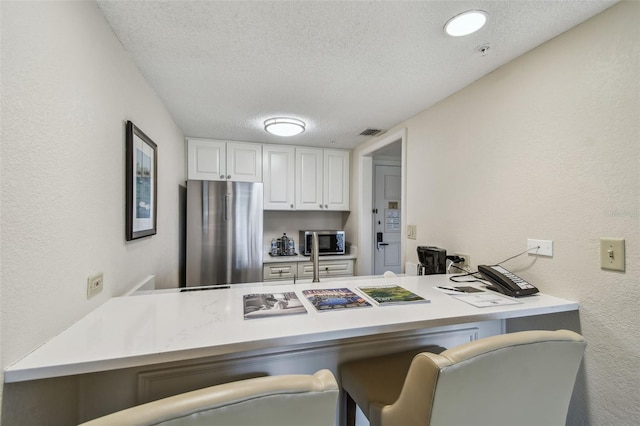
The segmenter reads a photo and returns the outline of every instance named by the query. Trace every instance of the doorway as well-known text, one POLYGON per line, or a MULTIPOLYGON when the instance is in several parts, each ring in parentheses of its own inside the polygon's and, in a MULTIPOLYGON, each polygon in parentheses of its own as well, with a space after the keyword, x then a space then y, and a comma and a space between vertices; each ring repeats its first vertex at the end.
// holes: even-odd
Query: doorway
POLYGON ((374 275, 383 275, 387 270, 397 274, 401 273, 401 221, 400 212, 401 190, 401 167, 396 165, 377 164, 374 158, 373 219, 373 227, 375 248, 374 253, 374 275))
MULTIPOLYGON (((356 275, 370 275, 383 273, 387 270, 393 270, 384 263, 390 263, 392 256, 396 256, 394 272, 403 272, 405 260, 405 234, 404 230, 406 222, 406 147, 407 133, 406 129, 401 129, 373 143, 362 150, 358 155, 357 163, 358 167, 357 204, 358 202, 357 231, 358 260, 356 264, 356 275), (395 166, 399 172, 399 176, 392 185, 397 188, 399 179, 400 193, 399 200, 387 200, 386 206, 381 210, 399 210, 395 212, 387 212, 393 217, 397 213, 399 221, 393 237, 400 241, 392 241, 394 248, 382 245, 378 251, 378 236, 376 227, 382 226, 385 222, 378 206, 378 218, 376 218, 374 202, 375 172, 377 166, 395 166), (375 261, 376 251, 383 258, 379 261, 375 261), (397 203, 397 209, 391 208, 396 206, 388 202, 397 203), (376 272, 376 263, 379 265, 378 269, 383 271, 376 272), (384 259, 383 252, 384 249, 388 259, 384 259)), ((383 234, 381 243, 385 244, 393 236, 383 234)), ((394 225, 392 220, 389 225, 394 225)))

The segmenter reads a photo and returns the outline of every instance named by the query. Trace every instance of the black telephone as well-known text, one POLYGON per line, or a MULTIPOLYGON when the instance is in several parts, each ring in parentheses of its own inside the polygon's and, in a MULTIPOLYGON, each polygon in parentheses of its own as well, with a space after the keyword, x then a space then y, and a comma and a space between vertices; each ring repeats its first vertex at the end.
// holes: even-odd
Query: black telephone
POLYGON ((500 266, 479 265, 478 270, 485 278, 493 284, 487 287, 488 289, 500 292, 508 296, 517 297, 530 295, 540 292, 537 288, 531 284, 514 274, 500 266))

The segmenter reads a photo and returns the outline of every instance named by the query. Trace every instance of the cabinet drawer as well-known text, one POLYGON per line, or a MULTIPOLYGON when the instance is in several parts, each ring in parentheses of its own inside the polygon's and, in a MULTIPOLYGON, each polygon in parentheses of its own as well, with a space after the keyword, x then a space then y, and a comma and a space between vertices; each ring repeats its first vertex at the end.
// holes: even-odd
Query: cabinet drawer
POLYGON ((297 272, 297 263, 279 263, 263 264, 263 281, 277 280, 292 279, 297 272))
MULTIPOLYGON (((320 277, 341 276, 346 276, 353 275, 353 270, 354 264, 353 260, 346 260, 342 261, 319 261, 319 271, 320 277)), ((298 262, 298 279, 313 278, 313 264, 310 262, 298 262)))

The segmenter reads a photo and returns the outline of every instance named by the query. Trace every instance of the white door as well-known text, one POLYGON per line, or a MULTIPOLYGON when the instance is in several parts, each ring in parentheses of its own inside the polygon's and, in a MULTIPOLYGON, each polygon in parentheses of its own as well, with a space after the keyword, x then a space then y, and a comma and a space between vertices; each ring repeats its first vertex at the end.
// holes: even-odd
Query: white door
POLYGON ((400 222, 401 188, 401 167, 377 165, 374 172, 374 249, 374 274, 379 275, 387 271, 401 273, 401 232, 402 226, 400 222))

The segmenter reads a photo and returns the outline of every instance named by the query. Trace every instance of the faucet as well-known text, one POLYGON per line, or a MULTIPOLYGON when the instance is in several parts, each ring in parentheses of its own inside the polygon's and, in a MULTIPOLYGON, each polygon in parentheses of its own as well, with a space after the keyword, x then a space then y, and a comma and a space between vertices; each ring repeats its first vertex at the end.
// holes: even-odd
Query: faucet
POLYGON ((315 283, 320 282, 319 277, 319 264, 318 237, 317 232, 313 232, 312 235, 311 259, 313 267, 313 277, 312 282, 315 283))

